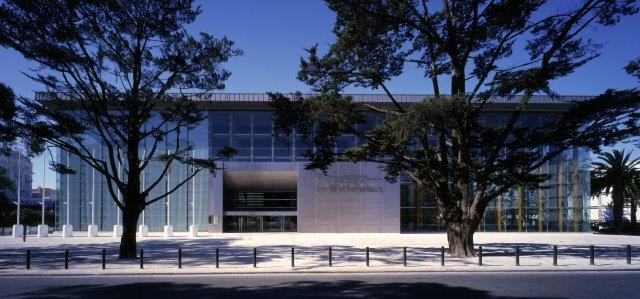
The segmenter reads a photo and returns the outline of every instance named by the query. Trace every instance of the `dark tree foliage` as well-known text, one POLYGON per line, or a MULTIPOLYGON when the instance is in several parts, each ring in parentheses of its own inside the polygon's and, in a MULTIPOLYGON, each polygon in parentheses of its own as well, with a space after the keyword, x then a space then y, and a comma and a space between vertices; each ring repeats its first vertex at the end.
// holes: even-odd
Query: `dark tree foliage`
POLYGON ((11 88, 0 82, 0 154, 9 154, 10 147, 17 138, 17 131, 12 124, 14 122, 17 115, 16 97, 11 88))
MULTIPOLYGON (((11 146, 15 141, 17 137, 17 130, 14 129, 12 125, 17 115, 17 108, 14 94, 11 88, 0 82, 0 155, 9 155, 11 152, 11 146)), ((0 166, 0 219, 5 219, 13 204, 9 202, 2 190, 13 188, 13 184, 9 177, 7 177, 6 169, 0 166)))
MULTIPOLYGON (((117 0, 95 1, 50 0, 36 1, 17 1, 5 1, 0 6, 0 44, 20 52, 25 58, 37 62, 40 67, 29 74, 33 80, 46 86, 48 92, 40 94, 36 101, 24 100, 20 126, 33 151, 41 151, 46 146, 53 146, 80 158, 105 178, 109 193, 116 204, 122 211, 123 234, 120 248, 120 258, 136 258, 136 227, 140 213, 149 205, 164 198, 179 188, 202 170, 215 171, 218 158, 232 156, 234 150, 226 149, 213 158, 199 159, 192 157, 192 148, 184 142, 184 135, 206 117, 194 104, 181 94, 183 90, 205 92, 224 88, 224 82, 231 74, 221 66, 230 58, 241 54, 226 37, 216 38, 206 33, 191 35, 184 27, 194 21, 201 11, 191 0, 133 1, 117 0), (166 191, 152 196, 150 191, 161 186, 172 164, 189 164, 194 171, 166 191), (161 174, 147 179, 145 189, 141 188, 141 174, 152 162, 163 164, 161 174), (92 140, 104 148, 105 157, 97 157, 89 144, 92 140), (122 194, 122 201, 117 200, 118 191, 122 194), (122 176, 117 172, 120 165, 123 170, 122 176)), ((63 173, 73 171, 54 163, 53 168, 63 173)))
POLYGON ((600 45, 582 36, 585 29, 613 25, 622 17, 639 11, 635 1, 588 0, 555 7, 561 2, 531 1, 443 1, 436 4, 429 1, 327 0, 327 5, 337 15, 333 31, 337 39, 322 55, 316 45, 308 50, 309 56, 301 59, 298 79, 312 87, 319 95, 313 96, 271 94, 272 104, 277 110, 276 124, 280 133, 291 133, 292 127, 308 137, 314 149, 307 152, 309 169, 325 169, 336 161, 379 161, 391 181, 403 174, 409 175, 415 182, 435 195, 440 216, 447 230, 450 254, 457 256, 474 256, 473 236, 490 201, 514 187, 540 183, 544 178, 536 169, 567 149, 582 147, 593 150, 636 134, 638 127, 637 108, 640 103, 640 92, 610 90, 590 100, 576 103, 556 121, 536 127, 528 126, 520 117, 530 108, 533 95, 544 93, 554 96, 548 84, 553 80, 569 75, 577 68, 598 56, 600 45), (396 100, 387 86, 388 81, 403 73, 408 66, 421 69, 434 95, 417 105, 404 105, 396 100), (351 86, 384 90, 390 102, 379 104, 354 102, 350 97, 341 95, 343 89, 351 86), (481 123, 482 112, 495 103, 498 96, 514 102, 504 125, 481 123), (354 134, 361 142, 358 146, 336 156, 333 150, 338 136, 345 133, 354 134), (363 124, 364 114, 373 112, 385 115, 380 125, 363 124), (525 61, 517 61, 516 50, 525 61), (450 86, 450 91, 443 91, 441 86, 450 86))
POLYGON ((640 58, 637 58, 629 62, 625 68, 625 71, 629 74, 635 77, 640 81, 640 58))

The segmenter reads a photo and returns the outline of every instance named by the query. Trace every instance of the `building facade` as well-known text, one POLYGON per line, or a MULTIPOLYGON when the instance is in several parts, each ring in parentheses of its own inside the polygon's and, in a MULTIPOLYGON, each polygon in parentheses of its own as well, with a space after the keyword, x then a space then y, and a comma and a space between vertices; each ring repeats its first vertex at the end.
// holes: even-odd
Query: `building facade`
MULTIPOLYGON (((173 225, 175 231, 186 231, 192 223, 211 232, 274 232, 286 231, 309 232, 426 232, 443 230, 442 222, 438 217, 435 200, 425 190, 420 190, 405 176, 393 184, 384 179, 384 174, 375 163, 336 163, 325 173, 306 170, 303 154, 310 146, 296 134, 288 138, 273 135, 273 113, 266 94, 205 94, 191 97, 208 115, 208 119, 186 134, 184 143, 193 146, 195 157, 213 157, 224 145, 236 148, 237 155, 221 163, 222 169, 212 173, 199 173, 193 180, 168 197, 149 206, 140 220, 152 231, 161 231, 166 223, 173 225)), ((521 186, 504 194, 490 204, 480 226, 479 231, 584 231, 589 229, 589 153, 581 148, 564 152, 537 171, 550 177, 544 184, 536 186, 521 186)), ((57 159, 78 172, 73 175, 59 175, 56 223, 60 227, 67 222, 65 201, 69 202, 69 223, 81 231, 93 222, 106 231, 119 222, 119 214, 100 175, 78 159, 60 151, 57 159)), ((585 98, 575 97, 552 98, 539 96, 533 98, 522 120, 532 125, 541 124, 554 119, 569 106, 569 102, 585 98)), ((504 99, 495 98, 491 107, 483 116, 483 121, 499 123, 507 121, 507 112, 515 105, 504 99)), ((190 170, 187 166, 173 165, 164 185, 160 183, 156 193, 188 176, 190 170)), ((383 105, 388 102, 385 95, 352 95, 355 101, 383 105)), ((343 135, 337 141, 336 152, 358 145, 356 136, 343 135)), ((422 101, 427 95, 396 95, 403 106, 422 101)), ((151 181, 161 172, 160 165, 151 165, 145 172, 143 180, 151 181)), ((99 143, 88 144, 99 156, 104 154, 99 143)), ((372 114, 370 122, 374 122, 381 116, 372 114)))
POLYGON ((7 198, 10 202, 17 202, 18 186, 19 184, 20 199, 21 205, 29 205, 33 198, 31 193, 32 185, 33 167, 30 158, 16 151, 12 151, 7 155, 0 153, 0 167, 5 170, 5 175, 13 183, 13 188, 0 189, 0 192, 4 193, 7 198))

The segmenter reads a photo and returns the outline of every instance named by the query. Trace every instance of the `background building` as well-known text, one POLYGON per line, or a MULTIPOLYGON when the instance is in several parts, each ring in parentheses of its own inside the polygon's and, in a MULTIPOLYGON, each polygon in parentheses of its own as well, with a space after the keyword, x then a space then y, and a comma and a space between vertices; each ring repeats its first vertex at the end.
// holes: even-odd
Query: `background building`
POLYGON ((45 206, 47 210, 53 210, 57 200, 57 190, 50 188, 44 188, 40 186, 40 187, 33 189, 32 188, 31 197, 27 205, 38 206, 42 203, 42 197, 43 199, 42 192, 44 191, 45 206))
POLYGON ((33 169, 31 161, 27 156, 23 155, 17 151, 13 151, 8 155, 0 154, 0 167, 5 169, 5 176, 10 179, 13 184, 13 188, 4 189, 0 189, 0 192, 4 193, 7 198, 10 202, 17 202, 17 191, 18 181, 20 181, 20 190, 21 204, 26 205, 32 198, 31 190, 32 188, 32 183, 33 169), (20 180, 17 179, 20 175, 20 180))
MULTIPOLYGON (((324 174, 304 169, 304 152, 311 146, 296 133, 289 138, 273 137, 273 112, 266 94, 237 94, 208 94, 191 97, 208 115, 208 119, 186 134, 183 143, 195 147, 195 157, 214 156, 223 146, 231 146, 238 151, 237 155, 220 164, 224 168, 212 174, 200 172, 194 179, 194 184, 186 184, 168 198, 150 205, 145 211, 143 219, 151 231, 161 231, 168 219, 176 231, 186 231, 192 221, 212 232, 278 231, 319 232, 418 232, 443 230, 434 198, 404 177, 396 183, 388 183, 375 163, 336 163, 324 174), (191 208, 191 188, 195 188, 195 216, 191 208)), ((589 229, 589 153, 579 148, 564 152, 537 171, 550 177, 544 184, 537 186, 521 186, 505 193, 489 205, 479 231, 584 231, 589 229)), ((95 201, 95 222, 101 229, 110 230, 117 220, 118 213, 101 176, 77 158, 60 150, 58 160, 76 170, 77 175, 58 175, 58 197, 62 203, 68 195, 70 204, 70 222, 75 229, 84 230, 91 221, 91 199, 95 201)), ((539 125, 553 120, 569 107, 569 102, 585 97, 558 97, 535 96, 521 119, 529 125, 539 125)), ((495 98, 481 121, 499 124, 506 122, 514 104, 505 99, 495 98)), ((386 95, 352 95, 355 101, 386 105, 386 95)), ((338 140, 335 150, 340 152, 359 143, 355 136, 343 135, 338 140)), ((188 166, 172 165, 169 182, 177 182, 188 175, 188 166)), ((397 95, 396 99, 406 105, 422 101, 428 95, 397 95)), ((66 222, 63 204, 57 204, 56 224, 59 228, 66 222)), ((159 176, 161 165, 153 165, 144 173, 150 179, 159 176)), ((99 156, 104 154, 99 143, 86 143, 99 156)), ((367 121, 369 126, 381 120, 380 114, 370 114, 367 121)), ((160 184, 156 195, 166 187, 160 184)))

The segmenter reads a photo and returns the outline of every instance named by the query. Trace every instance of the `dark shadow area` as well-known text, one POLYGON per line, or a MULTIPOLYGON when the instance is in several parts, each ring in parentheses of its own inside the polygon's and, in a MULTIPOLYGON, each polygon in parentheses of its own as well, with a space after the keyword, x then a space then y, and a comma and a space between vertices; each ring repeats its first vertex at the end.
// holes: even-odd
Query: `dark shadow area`
POLYGON ((155 282, 145 283, 134 283, 118 285, 97 285, 92 284, 69 286, 51 287, 29 291, 12 296, 16 298, 174 298, 307 298, 412 298, 416 297, 433 298, 473 298, 477 299, 490 298, 516 298, 495 296, 489 292, 463 287, 454 287, 438 283, 378 283, 374 284, 351 280, 342 280, 331 282, 303 281, 284 283, 267 286, 251 286, 217 287, 204 284, 188 283, 155 282))

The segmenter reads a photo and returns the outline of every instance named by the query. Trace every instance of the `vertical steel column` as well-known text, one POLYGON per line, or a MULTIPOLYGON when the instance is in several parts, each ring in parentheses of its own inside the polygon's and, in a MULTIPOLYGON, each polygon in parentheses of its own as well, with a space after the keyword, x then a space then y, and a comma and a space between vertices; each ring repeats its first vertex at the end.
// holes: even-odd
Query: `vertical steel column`
POLYGON ((257 266, 257 248, 254 247, 253 250, 253 267, 256 268, 257 266))
POLYGON ((291 247, 291 266, 292 268, 295 267, 295 254, 294 247, 291 247))
POLYGON ((407 267, 407 247, 403 247, 403 266, 407 267))
POLYGON ((69 253, 68 249, 65 249, 64 254, 64 269, 68 269, 68 265, 69 253))
POLYGON ((219 268, 219 248, 216 248, 215 253, 215 267, 218 268, 219 268))
POLYGON ((366 265, 368 268, 369 264, 369 247, 366 247, 366 265))
POLYGON ((144 253, 143 249, 140 249, 140 269, 143 269, 144 267, 144 253))

